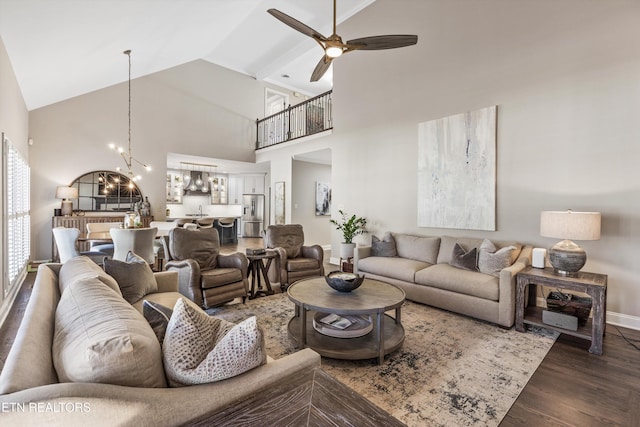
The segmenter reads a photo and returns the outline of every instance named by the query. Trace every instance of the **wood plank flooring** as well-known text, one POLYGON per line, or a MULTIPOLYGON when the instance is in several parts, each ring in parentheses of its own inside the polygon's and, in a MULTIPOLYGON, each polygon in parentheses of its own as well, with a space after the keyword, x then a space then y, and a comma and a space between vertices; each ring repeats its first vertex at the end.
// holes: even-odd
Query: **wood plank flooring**
MULTIPOLYGON (((578 338, 561 335, 501 423, 500 427, 523 426, 535 427, 540 426, 619 426, 640 427, 640 351, 627 342, 620 333, 640 348, 640 331, 607 325, 604 341, 604 355, 598 356, 588 354, 589 342, 578 338)), ((22 287, 6 322, 0 329, 0 371, 11 347, 24 312, 33 284, 35 273, 29 273, 22 287)), ((239 245, 225 246, 221 252, 244 251, 245 247, 260 247, 262 239, 240 239, 239 245)))

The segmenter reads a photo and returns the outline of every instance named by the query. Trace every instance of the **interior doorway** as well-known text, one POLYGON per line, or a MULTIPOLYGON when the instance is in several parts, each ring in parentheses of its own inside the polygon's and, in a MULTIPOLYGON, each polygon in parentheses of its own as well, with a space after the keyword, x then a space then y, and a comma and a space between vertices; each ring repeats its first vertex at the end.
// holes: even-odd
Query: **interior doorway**
POLYGON ((285 93, 274 90, 269 88, 265 88, 265 118, 270 116, 286 109, 289 105, 289 95, 285 93))

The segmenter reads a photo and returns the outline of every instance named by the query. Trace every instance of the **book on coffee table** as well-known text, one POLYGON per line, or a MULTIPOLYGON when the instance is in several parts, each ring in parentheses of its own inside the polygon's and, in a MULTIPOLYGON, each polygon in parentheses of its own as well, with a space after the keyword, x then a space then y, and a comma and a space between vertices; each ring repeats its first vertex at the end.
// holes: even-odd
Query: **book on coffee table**
POLYGON ((313 326, 316 331, 322 334, 333 337, 342 338, 353 338, 363 336, 369 333, 373 328, 371 316, 367 315, 340 315, 333 313, 327 313, 317 312, 313 319, 313 326))

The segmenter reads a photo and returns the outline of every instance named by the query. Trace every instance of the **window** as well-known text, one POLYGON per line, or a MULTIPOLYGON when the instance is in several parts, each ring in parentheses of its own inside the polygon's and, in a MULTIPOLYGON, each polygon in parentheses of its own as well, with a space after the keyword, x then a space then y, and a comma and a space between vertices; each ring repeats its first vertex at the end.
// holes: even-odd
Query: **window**
POLYGON ((135 205, 143 200, 142 194, 136 184, 126 176, 117 172, 101 170, 90 172, 74 180, 71 186, 78 188, 79 197, 74 201, 74 210, 78 211, 107 211, 111 212, 128 211, 134 211, 135 205))
POLYGON ((6 271, 4 294, 5 298, 14 287, 21 281, 26 269, 30 256, 30 169, 27 163, 3 133, 4 167, 5 175, 3 181, 3 188, 6 223, 4 225, 5 230, 3 243, 4 247, 6 271))

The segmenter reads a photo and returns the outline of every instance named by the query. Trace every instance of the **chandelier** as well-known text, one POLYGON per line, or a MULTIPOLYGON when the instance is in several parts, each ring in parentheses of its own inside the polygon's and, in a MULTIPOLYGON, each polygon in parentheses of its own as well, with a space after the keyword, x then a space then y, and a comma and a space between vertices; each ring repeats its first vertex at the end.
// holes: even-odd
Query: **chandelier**
POLYGON ((134 182, 143 178, 141 175, 135 173, 133 167, 135 163, 143 167, 147 172, 151 171, 151 167, 144 163, 133 157, 131 146, 131 50, 126 50, 122 52, 128 56, 129 69, 128 70, 128 150, 126 153, 123 147, 117 146, 113 143, 109 144, 110 148, 117 151, 123 159, 126 165, 126 171, 124 171, 119 167, 115 168, 119 172, 126 172, 130 180, 134 182))

